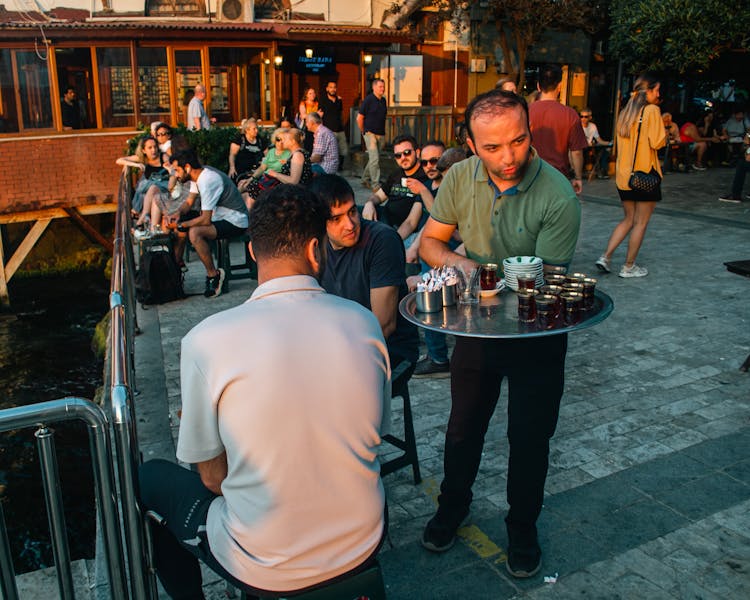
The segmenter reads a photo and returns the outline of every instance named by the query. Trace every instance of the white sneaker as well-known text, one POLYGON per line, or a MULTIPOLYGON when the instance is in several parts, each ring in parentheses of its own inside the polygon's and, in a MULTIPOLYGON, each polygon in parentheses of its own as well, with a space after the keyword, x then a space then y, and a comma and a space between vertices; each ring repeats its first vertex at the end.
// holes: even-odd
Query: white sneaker
POLYGON ((595 263, 598 269, 605 272, 609 273, 611 271, 610 266, 610 259, 606 258, 603 254, 595 263))
POLYGON ((648 275, 648 271, 646 267, 641 267, 635 264, 630 267, 625 266, 627 265, 623 265, 619 273, 619 277, 625 278, 644 277, 648 275))

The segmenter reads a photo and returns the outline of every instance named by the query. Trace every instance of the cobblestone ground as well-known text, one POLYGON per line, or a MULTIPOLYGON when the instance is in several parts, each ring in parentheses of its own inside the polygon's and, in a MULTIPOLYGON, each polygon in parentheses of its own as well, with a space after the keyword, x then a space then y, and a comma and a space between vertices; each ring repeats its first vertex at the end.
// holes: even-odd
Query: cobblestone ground
MULTIPOLYGON (((460 531, 460 542, 443 556, 424 552, 418 541, 425 523, 433 513, 442 472, 443 437, 450 404, 448 379, 411 380, 410 386, 423 482, 415 487, 408 468, 384 478, 391 514, 390 539, 380 555, 389 598, 633 598, 750 598, 750 374, 737 370, 750 351, 750 280, 726 272, 724 261, 750 258, 750 204, 729 205, 716 201, 727 190, 733 171, 715 168, 704 173, 666 175, 663 200, 653 217, 638 261, 649 268, 649 276, 639 280, 620 279, 614 274, 599 276, 599 287, 613 298, 616 309, 604 324, 570 335, 566 385, 557 433, 552 441, 546 501, 538 526, 544 554, 542 573, 526 581, 513 580, 505 571, 505 483, 508 450, 505 429, 506 399, 504 390, 487 437, 469 524, 460 531)), ((174 458, 173 437, 177 432, 179 400, 179 341, 202 318, 246 300, 256 282, 232 280, 230 293, 209 301, 198 295, 139 313, 144 334, 137 340, 137 353, 144 455, 174 458)), ((612 181, 593 181, 584 189, 582 234, 572 268, 594 274, 594 265, 621 213, 612 181)), ((194 257, 188 273, 187 292, 202 293, 204 272, 194 257)), ((224 585, 207 573, 207 596, 224 598, 224 585)), ((394 406, 394 430, 401 428, 399 405, 394 406)), ((353 179, 359 203, 367 192, 353 179)), ((613 265, 622 264, 624 246, 615 254, 613 265)))

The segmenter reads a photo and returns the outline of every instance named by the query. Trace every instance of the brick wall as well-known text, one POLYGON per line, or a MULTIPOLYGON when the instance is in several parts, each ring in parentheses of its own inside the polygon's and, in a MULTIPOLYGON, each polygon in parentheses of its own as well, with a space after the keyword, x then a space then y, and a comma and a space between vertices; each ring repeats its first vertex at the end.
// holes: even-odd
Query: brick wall
POLYGON ((132 137, 133 131, 129 133, 62 135, 45 138, 22 138, 0 141, 0 213, 31 211, 51 207, 116 202, 119 178, 122 168, 114 164, 115 160, 124 154, 128 138, 132 137))

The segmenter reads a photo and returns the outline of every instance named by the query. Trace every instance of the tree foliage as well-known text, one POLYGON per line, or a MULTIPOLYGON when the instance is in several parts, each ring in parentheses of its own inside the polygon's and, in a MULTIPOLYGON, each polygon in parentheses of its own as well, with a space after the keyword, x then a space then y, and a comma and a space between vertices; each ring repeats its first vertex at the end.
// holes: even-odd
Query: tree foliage
POLYGON ((659 71, 673 69, 682 72, 706 69, 714 58, 730 48, 747 48, 750 37, 750 11, 746 0, 611 0, 610 10, 611 24, 610 49, 615 56, 621 58, 632 71, 647 69, 659 71))
POLYGON ((520 75, 520 85, 523 86, 524 68, 529 48, 538 41, 545 31, 551 29, 565 30, 578 29, 592 33, 606 26, 606 0, 433 0, 432 4, 438 8, 440 12, 451 17, 454 27, 467 15, 480 16, 482 23, 494 23, 497 34, 494 41, 497 48, 501 49, 505 60, 505 70, 514 76, 520 75), (517 65, 518 73, 513 72, 513 65, 517 65))

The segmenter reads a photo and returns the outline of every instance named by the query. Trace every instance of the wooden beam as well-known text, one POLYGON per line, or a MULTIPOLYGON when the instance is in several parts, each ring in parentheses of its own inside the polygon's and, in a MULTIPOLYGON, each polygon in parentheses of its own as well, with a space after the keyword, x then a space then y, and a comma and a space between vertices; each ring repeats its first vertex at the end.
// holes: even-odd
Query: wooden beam
POLYGON ((65 208, 65 212, 70 216, 73 221, 90 240, 100 245, 111 254, 113 253, 113 245, 112 241, 107 239, 84 219, 74 206, 73 207, 65 208))
MULTIPOLYGON (((45 219, 66 218, 70 216, 63 207, 43 209, 34 211, 0 214, 0 225, 5 224, 20 223, 45 219)), ((100 214, 114 212, 117 210, 117 205, 112 202, 107 204, 99 204, 81 205, 76 207, 77 212, 82 215, 100 214)))
POLYGON ((34 224, 8 262, 5 268, 5 280, 10 281, 13 275, 44 232, 52 219, 40 219, 34 224))
POLYGON ((0 306, 7 308, 10 306, 9 296, 6 277, 5 276, 5 271, 2 236, 2 228, 0 228, 0 306))

